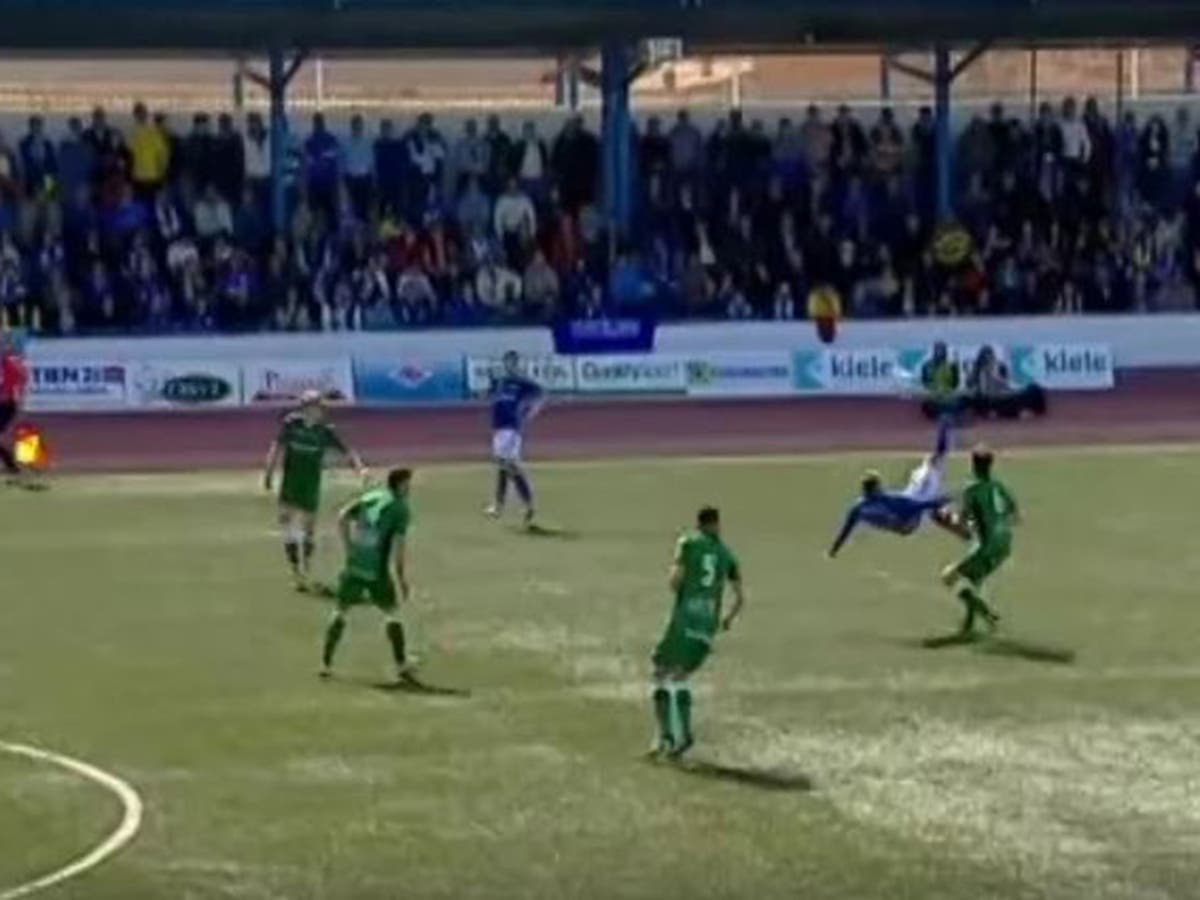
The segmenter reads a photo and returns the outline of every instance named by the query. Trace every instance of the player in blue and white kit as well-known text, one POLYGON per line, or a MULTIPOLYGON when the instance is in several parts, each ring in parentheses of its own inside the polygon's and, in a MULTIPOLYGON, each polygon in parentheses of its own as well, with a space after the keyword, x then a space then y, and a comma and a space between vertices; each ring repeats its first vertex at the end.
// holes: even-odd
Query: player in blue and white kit
POLYGON ((491 407, 492 455, 497 468, 494 501, 486 510, 488 517, 499 518, 503 513, 510 479, 525 509, 524 519, 527 525, 532 524, 534 517, 533 493, 522 462, 523 428, 540 410, 544 402, 544 392, 541 386, 520 372, 520 360, 517 352, 509 351, 503 356, 503 371, 499 377, 493 378, 489 391, 491 407))
POLYGON ((949 449, 950 422, 943 420, 939 424, 935 449, 910 474, 908 482, 903 491, 887 491, 883 489, 881 476, 875 471, 866 472, 862 482, 862 496, 851 508, 829 552, 831 558, 837 554, 859 523, 906 537, 916 531, 927 516, 938 525, 964 540, 969 539, 969 533, 950 508, 951 498, 942 491, 944 468, 949 449))

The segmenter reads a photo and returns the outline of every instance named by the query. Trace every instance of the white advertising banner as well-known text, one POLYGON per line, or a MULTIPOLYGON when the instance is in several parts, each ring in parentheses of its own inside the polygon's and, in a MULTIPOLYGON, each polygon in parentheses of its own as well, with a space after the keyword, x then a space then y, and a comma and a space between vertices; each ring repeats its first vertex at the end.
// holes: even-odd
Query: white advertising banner
POLYGON ((793 394, 791 355, 784 352, 744 353, 714 353, 689 356, 685 364, 686 388, 689 396, 704 397, 761 397, 793 394))
POLYGON ((905 380, 905 372, 900 363, 900 350, 882 348, 878 349, 798 351, 792 355, 792 373, 794 390, 797 394, 866 396, 894 394, 901 390, 905 380))
POLYGON ((240 406, 242 402, 241 379, 241 367, 235 363, 197 360, 145 360, 129 366, 130 384, 127 398, 130 405, 138 408, 161 409, 190 409, 240 406))
POLYGON ((250 363, 242 367, 242 390, 246 405, 292 405, 307 391, 316 391, 327 401, 333 403, 353 402, 355 398, 353 370, 349 357, 305 360, 277 360, 250 363))
POLYGON ((1100 390, 1111 389, 1115 386, 1114 357, 1109 345, 1073 343, 1069 344, 1039 344, 1031 346, 1016 346, 1009 350, 1010 370, 1014 383, 1018 386, 1035 383, 1049 389, 1082 390, 1100 390))
MULTIPOLYGON (((551 354, 521 356, 520 370, 550 393, 569 393, 577 390, 575 362, 571 357, 551 354)), ((466 361, 467 391, 475 397, 487 392, 493 378, 503 371, 502 355, 481 357, 468 357, 466 361)))
POLYGON ((688 386, 686 359, 677 356, 637 355, 582 356, 575 359, 577 388, 580 393, 684 393, 688 386))
POLYGON ((40 411, 68 410, 75 411, 120 409, 126 405, 129 371, 124 363, 112 361, 57 360, 40 358, 29 365, 28 405, 31 410, 40 411))

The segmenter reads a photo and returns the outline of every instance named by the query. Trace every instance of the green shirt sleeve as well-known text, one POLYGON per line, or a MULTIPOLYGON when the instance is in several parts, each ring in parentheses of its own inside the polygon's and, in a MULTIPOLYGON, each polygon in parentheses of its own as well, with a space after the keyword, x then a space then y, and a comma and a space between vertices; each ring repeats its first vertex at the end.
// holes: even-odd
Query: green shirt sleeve
POLYGON ((1000 491, 1006 503, 1009 517, 1016 514, 1018 510, 1018 505, 1014 496, 1006 486, 1000 485, 1000 491))
POLYGON ((732 551, 727 549, 726 552, 727 557, 726 564, 727 578, 732 583, 740 583, 742 579, 741 569, 739 561, 737 557, 732 551))

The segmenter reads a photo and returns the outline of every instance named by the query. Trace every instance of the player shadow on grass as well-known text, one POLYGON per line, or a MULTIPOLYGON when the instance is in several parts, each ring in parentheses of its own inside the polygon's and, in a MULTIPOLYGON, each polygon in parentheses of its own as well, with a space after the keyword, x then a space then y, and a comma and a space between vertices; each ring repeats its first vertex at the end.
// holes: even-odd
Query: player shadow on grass
POLYGON ((957 632, 921 639, 917 645, 924 649, 942 649, 968 646, 983 654, 1019 659, 1031 662, 1062 665, 1069 665, 1075 661, 1076 655, 1073 650, 1034 643, 1010 637, 990 637, 957 632))
POLYGON ((432 684, 416 679, 410 681, 375 682, 371 684, 372 688, 380 692, 467 699, 472 695, 467 689, 432 684))
POLYGON ((526 525, 513 525, 509 529, 520 535, 537 538, 546 538, 564 540, 577 540, 582 536, 579 532, 571 529, 535 524, 526 525))
POLYGON ((809 776, 803 773, 791 773, 748 767, 726 765, 700 759, 687 759, 671 766, 674 771, 695 777, 718 781, 723 781, 765 790, 799 792, 810 792, 815 790, 815 784, 809 776))
POLYGON ((1013 638, 996 637, 979 644, 978 652, 986 654, 1020 659, 1033 662, 1062 665, 1071 665, 1077 656, 1073 650, 1028 642, 1013 638))

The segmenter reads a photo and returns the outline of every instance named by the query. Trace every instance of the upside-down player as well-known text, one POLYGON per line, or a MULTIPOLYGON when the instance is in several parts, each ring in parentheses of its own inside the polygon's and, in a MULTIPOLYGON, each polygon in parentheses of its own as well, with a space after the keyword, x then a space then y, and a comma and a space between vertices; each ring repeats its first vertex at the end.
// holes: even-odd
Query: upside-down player
POLYGON ((268 453, 264 476, 265 490, 272 491, 275 471, 281 460, 283 473, 279 493, 279 521, 283 535, 285 554, 298 588, 306 588, 310 564, 314 553, 316 516, 319 509, 325 453, 331 449, 338 451, 349 460, 362 478, 367 478, 367 470, 358 454, 348 447, 330 424, 325 421, 325 408, 320 394, 310 390, 302 396, 299 410, 286 415, 268 453))
POLYGON ((862 483, 862 496, 850 509, 828 555, 834 558, 860 522, 881 530, 906 536, 916 531, 927 515, 936 524, 964 540, 969 539, 970 533, 954 514, 949 497, 943 493, 944 468, 949 449, 950 423, 944 420, 939 423, 935 449, 910 474, 908 483, 902 491, 884 491, 881 475, 873 470, 865 473, 862 483))
POLYGON ((412 472, 408 469, 394 469, 388 474, 386 487, 369 490, 343 508, 337 520, 346 560, 336 589, 336 610, 326 630, 323 647, 321 677, 331 677, 334 655, 345 630, 347 612, 356 605, 371 603, 384 615, 386 636, 390 645, 398 678, 401 682, 415 683, 415 678, 406 654, 404 629, 398 616, 398 599, 408 600, 410 590, 407 575, 406 538, 411 520, 409 500, 412 472))
POLYGON ((989 627, 995 627, 1000 618, 986 603, 982 594, 983 583, 1010 557, 1012 542, 1012 526, 1021 520, 1015 498, 1004 484, 992 477, 994 454, 986 447, 978 447, 972 452, 971 463, 974 479, 963 493, 961 515, 974 531, 976 545, 964 559, 942 571, 942 582, 956 593, 966 610, 960 631, 965 635, 972 634, 976 618, 981 617, 989 627))
POLYGON ((678 539, 669 584, 675 599, 666 631, 653 653, 654 681, 653 703, 658 727, 658 738, 651 752, 654 757, 678 759, 692 746, 694 740, 691 728, 692 697, 687 680, 707 659, 718 631, 729 629, 743 609, 745 598, 739 564, 733 552, 721 539, 719 510, 706 506, 698 512, 696 530, 684 534, 678 539), (722 617, 722 604, 727 581, 732 586, 734 601, 731 609, 722 617))
POLYGON ((510 479, 524 507, 525 524, 532 525, 535 513, 532 489, 522 462, 523 428, 540 410, 544 402, 544 392, 541 386, 520 372, 520 358, 516 352, 510 351, 503 355, 503 373, 492 381, 489 392, 491 406, 492 456, 496 466, 496 483, 493 503, 486 508, 488 517, 499 518, 503 513, 510 479))

